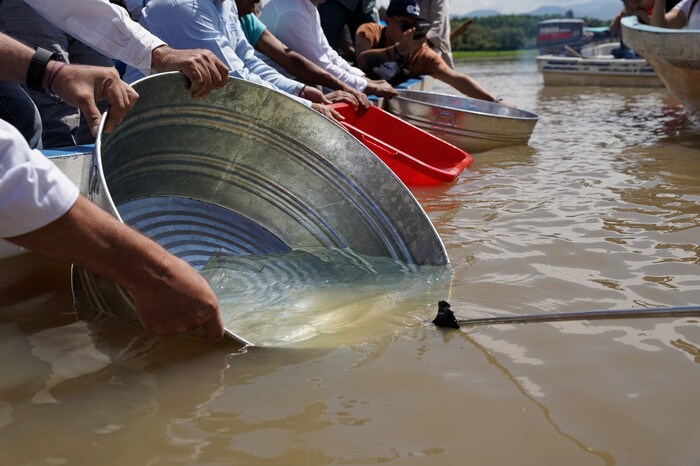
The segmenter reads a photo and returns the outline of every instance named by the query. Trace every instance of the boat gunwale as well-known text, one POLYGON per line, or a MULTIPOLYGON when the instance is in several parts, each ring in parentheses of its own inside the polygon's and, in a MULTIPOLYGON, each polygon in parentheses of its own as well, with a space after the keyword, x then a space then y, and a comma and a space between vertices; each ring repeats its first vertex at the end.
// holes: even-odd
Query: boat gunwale
POLYGON ((535 58, 537 62, 547 62, 551 60, 561 61, 575 63, 584 62, 593 64, 596 63, 606 64, 615 63, 628 64, 632 65, 641 64, 647 65, 647 61, 643 58, 629 59, 624 58, 618 59, 611 56, 607 58, 603 57, 577 57, 559 56, 552 54, 548 54, 544 55, 540 55, 535 58))
POLYGON ((400 90, 398 95, 392 99, 400 99, 425 105, 433 108, 446 109, 488 117, 501 119, 518 120, 522 120, 528 122, 539 121, 540 116, 534 113, 524 110, 505 106, 496 102, 483 101, 489 104, 498 105, 513 110, 531 115, 531 117, 493 114, 480 111, 455 107, 448 105, 439 105, 407 97, 403 94, 410 92, 424 94, 429 94, 443 97, 469 99, 470 100, 479 101, 481 100, 462 95, 455 95, 442 93, 410 90, 400 90))
POLYGON ((700 61, 700 47, 689 47, 685 44, 679 43, 682 41, 696 41, 700 44, 700 29, 677 29, 665 28, 643 24, 639 22, 637 16, 628 16, 623 18, 621 22, 623 31, 629 31, 625 41, 629 43, 631 38, 632 42, 636 42, 634 38, 629 36, 629 34, 656 35, 663 35, 663 40, 654 41, 652 44, 645 43, 643 47, 639 47, 640 44, 635 44, 633 48, 641 54, 652 55, 661 58, 682 61, 700 61), (673 42, 669 45, 669 40, 673 42), (673 50, 673 54, 668 53, 673 50))

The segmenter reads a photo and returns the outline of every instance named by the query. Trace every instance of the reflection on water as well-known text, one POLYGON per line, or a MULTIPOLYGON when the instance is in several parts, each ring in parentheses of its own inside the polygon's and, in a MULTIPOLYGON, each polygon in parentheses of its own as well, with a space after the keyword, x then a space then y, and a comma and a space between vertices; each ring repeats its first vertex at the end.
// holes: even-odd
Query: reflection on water
POLYGON ((422 309, 449 298, 449 284, 452 270, 448 267, 419 267, 406 265, 384 257, 361 256, 346 250, 319 248, 314 248, 282 254, 250 256, 216 256, 200 271, 218 296, 225 327, 256 345, 274 346, 298 343, 323 334, 343 333, 367 318, 399 325, 406 315, 394 312, 410 302, 413 309, 422 309))
MULTIPOLYGON (((469 464, 692 466, 700 464, 695 424, 700 412, 696 389, 700 384, 700 323, 693 319, 647 319, 490 326, 444 331, 427 323, 446 294, 458 318, 569 311, 700 304, 700 130, 686 125, 681 112, 663 89, 545 88, 533 62, 461 62, 460 67, 505 99, 542 116, 528 145, 482 152, 454 184, 413 189, 443 239, 453 266, 448 278, 441 270, 412 270, 335 251, 296 251, 288 257, 242 258, 220 257, 205 271, 233 325, 249 325, 274 339, 272 348, 205 347, 196 338, 157 338, 111 316, 79 322, 71 307, 67 268, 24 258, 0 267, 0 442, 1 464, 297 465, 364 464, 469 464)), ((450 91, 437 82, 436 91, 450 91)))

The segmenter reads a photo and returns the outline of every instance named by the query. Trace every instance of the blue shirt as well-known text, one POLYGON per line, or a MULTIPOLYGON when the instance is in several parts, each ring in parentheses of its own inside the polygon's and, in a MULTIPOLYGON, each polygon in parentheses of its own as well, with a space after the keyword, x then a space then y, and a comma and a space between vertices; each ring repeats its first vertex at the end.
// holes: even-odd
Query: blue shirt
MULTIPOLYGON (((153 34, 163 40, 171 47, 177 49, 209 49, 230 68, 229 76, 247 80, 289 93, 296 96, 304 85, 286 77, 256 57, 253 47, 246 40, 240 25, 236 4, 234 0, 149 0, 142 13, 139 23, 153 34)), ((128 67, 124 77, 125 81, 132 82, 144 76, 136 68, 128 67)))
POLYGON ((245 36, 248 42, 254 47, 255 47, 257 43, 267 28, 254 13, 250 13, 239 18, 245 36))

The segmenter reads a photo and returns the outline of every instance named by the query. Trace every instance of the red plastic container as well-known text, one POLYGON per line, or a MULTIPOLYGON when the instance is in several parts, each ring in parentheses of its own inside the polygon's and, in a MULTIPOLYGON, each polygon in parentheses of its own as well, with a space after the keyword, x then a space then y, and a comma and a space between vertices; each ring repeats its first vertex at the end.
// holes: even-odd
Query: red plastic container
POLYGON ((353 107, 342 102, 332 105, 346 119, 342 123, 349 131, 375 154, 407 185, 426 185, 453 182, 473 160, 468 153, 420 129, 377 107, 373 106, 360 118, 353 107))

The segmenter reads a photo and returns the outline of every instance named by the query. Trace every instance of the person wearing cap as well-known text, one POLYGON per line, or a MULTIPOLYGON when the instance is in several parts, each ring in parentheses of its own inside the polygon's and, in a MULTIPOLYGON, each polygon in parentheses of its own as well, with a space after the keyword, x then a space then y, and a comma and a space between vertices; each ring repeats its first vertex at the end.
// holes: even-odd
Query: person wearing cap
POLYGON ((425 37, 413 38, 418 22, 428 22, 421 15, 421 11, 417 0, 392 0, 387 8, 385 20, 386 26, 373 23, 364 24, 358 29, 355 42, 358 66, 371 77, 386 80, 393 84, 397 84, 410 78, 422 75, 429 75, 450 85, 460 92, 470 97, 491 102, 500 102, 502 99, 493 94, 467 75, 453 70, 441 57, 428 47, 425 37))

